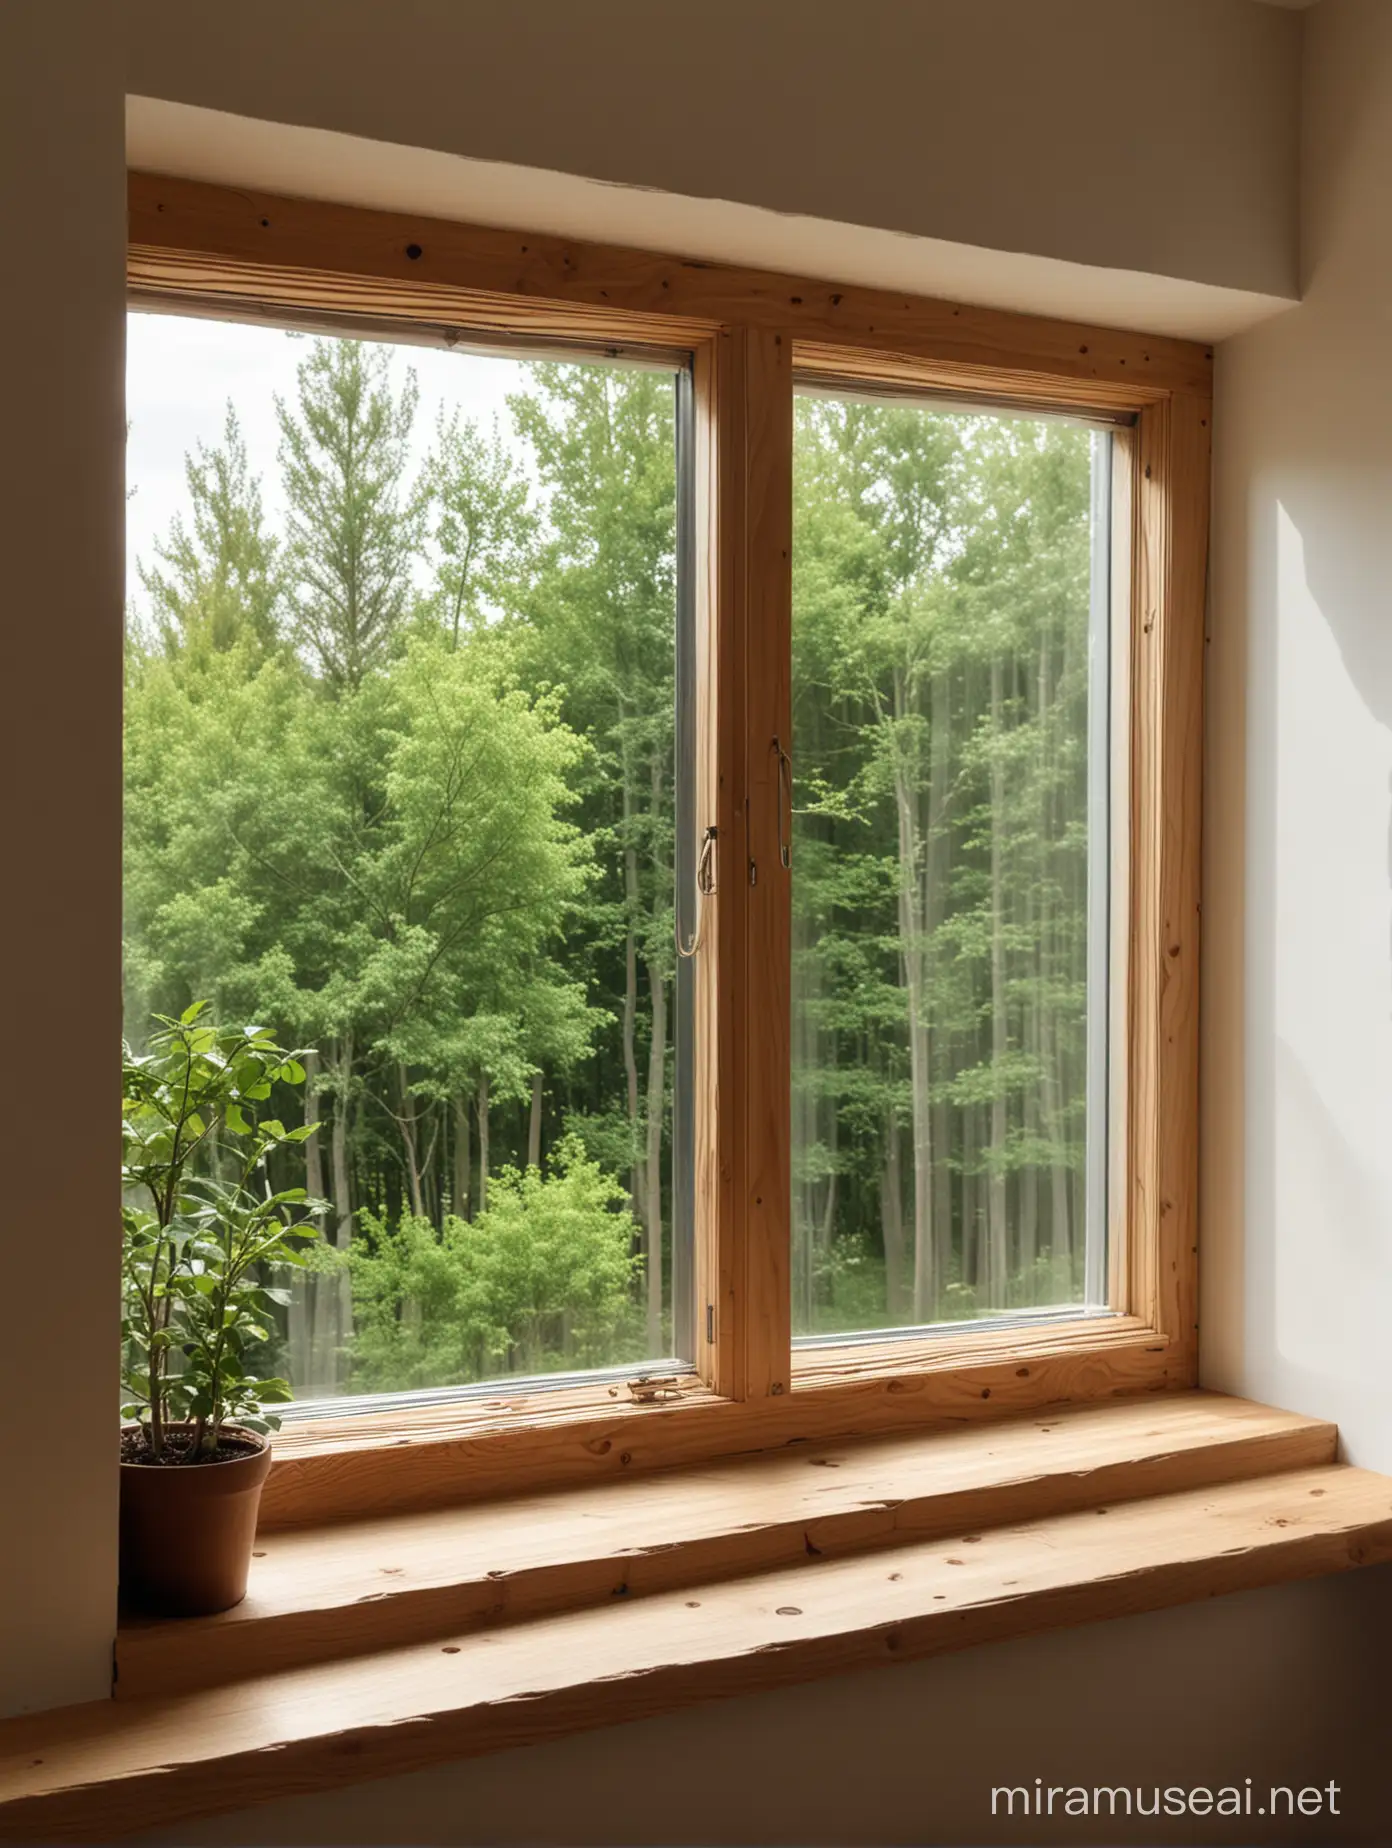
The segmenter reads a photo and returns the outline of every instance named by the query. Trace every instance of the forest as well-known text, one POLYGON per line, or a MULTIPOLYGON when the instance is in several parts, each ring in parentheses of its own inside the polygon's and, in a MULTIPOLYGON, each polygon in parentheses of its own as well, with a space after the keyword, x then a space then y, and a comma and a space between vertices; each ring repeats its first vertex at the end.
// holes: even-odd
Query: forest
MULTIPOLYGON (((276 521, 230 402, 222 435, 185 458, 186 507, 140 568, 127 642, 124 998, 128 1037, 138 1045, 153 1018, 206 998, 218 1019, 258 1019, 302 1052, 308 1082, 275 1104, 318 1126, 275 1179, 324 1200, 322 1238, 293 1284, 272 1360, 301 1397, 434 1386, 672 1356, 690 1337, 672 1326, 672 1115, 674 1044, 675 391, 672 374, 599 364, 528 362, 497 429, 442 414, 421 449, 415 382, 399 348, 318 337, 302 341, 295 391, 277 404, 276 521)), ((1064 423, 812 396, 797 399, 794 562, 794 1327, 804 1335, 924 1323, 1079 1297, 1085 1233, 1088 639, 1091 433, 1064 423)))

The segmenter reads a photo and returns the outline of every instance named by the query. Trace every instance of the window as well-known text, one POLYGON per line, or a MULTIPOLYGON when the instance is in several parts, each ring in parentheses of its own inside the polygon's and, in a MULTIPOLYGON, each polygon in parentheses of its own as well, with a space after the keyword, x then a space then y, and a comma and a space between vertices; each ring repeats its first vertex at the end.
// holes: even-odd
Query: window
MULTIPOLYGON (((137 308, 289 324, 379 354, 397 378, 445 367, 462 412, 473 367, 502 368, 534 405, 488 454, 524 510, 453 643, 447 525, 439 496, 405 577, 407 611, 383 683, 418 672, 422 698, 438 699, 475 653, 497 662, 498 723, 520 728, 485 792, 496 801, 533 743, 532 805, 555 778, 551 843, 576 885, 544 930, 503 934, 478 962, 476 1009, 509 1023, 488 1072, 489 1198, 530 1149, 534 1073, 542 1070, 540 1178, 516 1184, 519 1249, 541 1220, 524 1188, 558 1183, 568 1127, 638 1259, 661 1252, 602 1341, 575 1318, 538 1344, 512 1338, 404 1384, 513 1379, 482 1403, 393 1402, 378 1374, 370 1415, 308 1418, 285 1436, 267 1493, 275 1520, 353 1511, 381 1498, 567 1479, 845 1432, 1193 1382, 1195 1368, 1198 812, 1211 354, 1177 342, 665 257, 133 176, 131 278, 137 308), (614 496, 572 413, 587 391, 650 405, 651 470, 630 469, 614 496), (591 1012, 543 1054, 519 1022, 545 951, 591 1012), (656 1361, 676 1375, 659 1408, 628 1402, 626 1374, 656 1361), (618 672, 600 610, 645 611, 618 672), (663 1167, 660 1240, 645 1250, 652 1148, 663 1167), (371 1470, 344 1472, 342 1453, 371 1446, 371 1470), (539 1359, 568 1390, 533 1393, 539 1359)), ((354 1215, 387 1248, 403 1218, 437 1237, 455 1193, 456 1103, 468 1097, 470 1188, 479 1165, 478 1066, 439 1082, 428 1037, 469 1015, 454 994, 432 999, 417 1040, 354 1032, 354 1215)), ((250 927, 225 855, 209 875, 221 945, 250 927)), ((428 1347, 423 1293, 389 1294, 394 1343, 428 1347)), ((433 440, 433 400, 418 453, 404 437, 400 506, 433 440)), ((275 441, 247 458, 271 509, 275 441)), ((311 788, 324 757, 291 727, 311 788)), ((306 627, 294 671, 322 680, 306 627)), ((320 1071, 332 1157, 336 1078, 320 1071)), ((446 747, 439 727, 413 742, 425 762, 446 747)), ((389 700, 370 747, 398 737, 389 700)), ((313 721, 322 726, 337 694, 321 685, 313 721)), ((308 803, 280 790, 297 826, 308 803)), ((296 870, 323 845, 310 829, 296 870)))
POLYGON ((670 366, 534 360, 138 312, 129 324, 131 622, 128 649, 125 846, 127 1035, 138 1046, 152 1018, 206 1000, 221 1019, 257 1019, 306 1052, 307 1084, 268 1106, 320 1126, 275 1178, 328 1202, 309 1266, 283 1279, 288 1298, 261 1363, 306 1401, 451 1388, 507 1377, 670 1367, 692 1354, 688 1196, 673 1178, 673 1105, 690 1115, 689 976, 674 954, 678 374, 670 366))
POLYGON ((793 1328, 803 1338, 1106 1304, 1109 836, 1110 432, 1069 421, 821 391, 797 396, 794 451, 793 718, 797 779, 793 818, 793 1328))

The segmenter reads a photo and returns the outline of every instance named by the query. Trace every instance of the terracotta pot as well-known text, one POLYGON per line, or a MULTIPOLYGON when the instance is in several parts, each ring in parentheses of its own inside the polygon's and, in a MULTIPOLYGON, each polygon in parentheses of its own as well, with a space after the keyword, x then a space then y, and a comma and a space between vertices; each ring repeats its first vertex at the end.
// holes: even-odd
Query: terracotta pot
POLYGON ((120 1585, 123 1602, 151 1614, 170 1616, 207 1615, 230 1608, 244 1599, 262 1488, 271 1463, 270 1443, 252 1432, 226 1426, 224 1434, 246 1445, 246 1453, 227 1460, 195 1464, 150 1464, 122 1461, 120 1468, 120 1585))

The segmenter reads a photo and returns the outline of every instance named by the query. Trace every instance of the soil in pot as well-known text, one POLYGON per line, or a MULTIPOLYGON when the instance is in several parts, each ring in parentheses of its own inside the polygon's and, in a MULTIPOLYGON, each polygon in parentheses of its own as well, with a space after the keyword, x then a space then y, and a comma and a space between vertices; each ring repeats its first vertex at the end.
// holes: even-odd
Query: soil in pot
POLYGON ((120 1586, 123 1605, 146 1614, 169 1616, 207 1615, 230 1608, 245 1596, 261 1492, 272 1459, 268 1442, 254 1433, 228 1426, 213 1460, 188 1461, 193 1428, 177 1425, 166 1432, 166 1460, 154 1462, 142 1431, 129 1429, 122 1431, 120 1514, 120 1586))

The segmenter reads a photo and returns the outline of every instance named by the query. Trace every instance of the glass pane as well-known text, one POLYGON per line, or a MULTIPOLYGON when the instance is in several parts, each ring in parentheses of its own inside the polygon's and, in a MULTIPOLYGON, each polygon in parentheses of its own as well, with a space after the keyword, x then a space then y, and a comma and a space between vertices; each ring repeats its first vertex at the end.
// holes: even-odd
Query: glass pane
POLYGON ((793 651, 796 806, 793 830, 793 1327, 803 1337, 940 1323, 1081 1302, 1096 1277, 1105 1219, 1105 1095, 1106 877, 1106 436, 1067 423, 817 395, 796 403, 793 651))
MULTIPOLYGON (((673 1098, 691 1047, 675 1047, 674 872, 676 587, 675 375, 656 369, 519 360, 138 313, 129 324, 130 459, 124 977, 127 1038, 140 1047, 153 1020, 204 999, 217 1022, 262 1022, 303 1053, 307 1084, 280 1086, 264 1108, 285 1121, 320 1125, 302 1145, 277 1151, 270 1180, 326 1201, 306 1266, 275 1280, 288 1294, 258 1369, 287 1375, 298 1398, 462 1386, 473 1381, 640 1363, 691 1352, 684 1316, 674 1328, 672 1283, 690 1226, 672 1175, 673 1098)), ((203 1159, 225 1177, 237 1157, 231 1125, 210 1140, 203 1159)))

